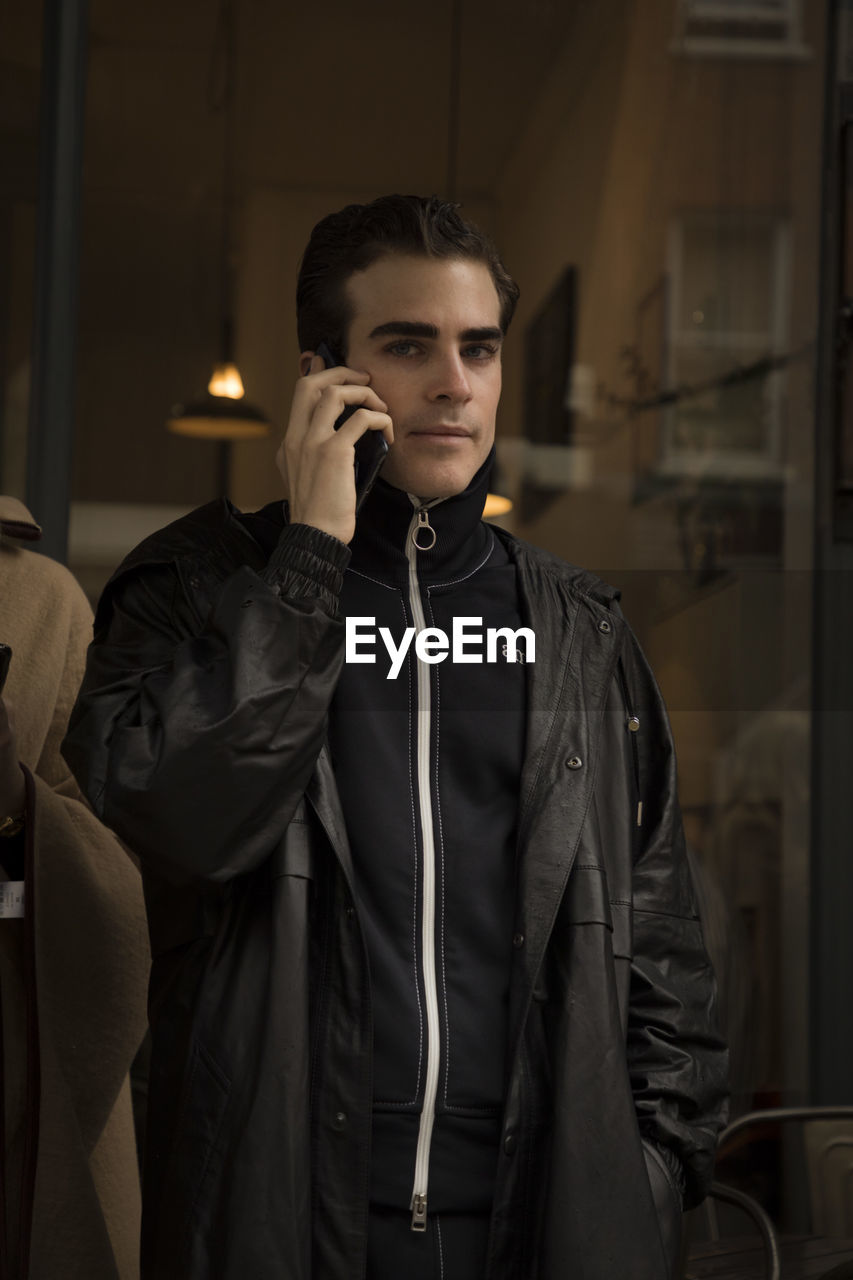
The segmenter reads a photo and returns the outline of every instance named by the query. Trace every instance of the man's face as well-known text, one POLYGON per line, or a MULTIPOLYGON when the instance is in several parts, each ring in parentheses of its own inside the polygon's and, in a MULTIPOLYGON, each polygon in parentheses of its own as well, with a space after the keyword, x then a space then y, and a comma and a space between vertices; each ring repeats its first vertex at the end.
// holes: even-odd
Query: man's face
POLYGON ((383 257, 349 279, 346 286, 353 309, 345 361, 349 367, 370 372, 372 389, 386 402, 394 427, 394 441, 382 469, 382 477, 394 486, 422 498, 449 497, 464 490, 490 450, 495 436, 495 417, 501 389, 501 359, 500 302, 490 272, 484 264, 463 259, 434 259, 393 253, 383 257))

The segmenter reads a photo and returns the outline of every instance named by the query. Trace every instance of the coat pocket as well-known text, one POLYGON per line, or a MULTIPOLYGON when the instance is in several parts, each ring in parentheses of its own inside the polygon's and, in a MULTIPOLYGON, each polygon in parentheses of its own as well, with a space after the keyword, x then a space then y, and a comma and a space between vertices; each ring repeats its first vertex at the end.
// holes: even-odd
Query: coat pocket
POLYGON ((606 873, 602 868, 592 865, 580 865, 573 869, 566 892, 565 919, 568 924, 602 924, 612 933, 612 950, 615 957, 631 959, 632 954, 632 911, 630 901, 612 900, 609 896, 606 873))
POLYGON ((630 902, 610 899, 606 871, 598 865, 580 862, 572 869, 558 918, 543 964, 537 976, 532 993, 534 1000, 541 1003, 560 1001, 568 978, 565 969, 565 958, 572 953, 579 932, 595 925, 607 931, 615 978, 617 995, 624 1030, 631 959, 633 952, 633 914, 630 902))
POLYGON ((629 903, 610 902, 606 872, 599 865, 579 863, 574 866, 570 875, 552 936, 549 942, 544 961, 533 988, 533 999, 540 1002, 561 1001, 567 979, 565 968, 567 960, 583 931, 596 926, 610 935, 610 948, 614 957, 618 959, 630 954, 631 912, 629 903))
POLYGON ((310 827, 304 819, 294 818, 290 823, 285 834, 271 858, 270 873, 272 879, 289 876, 310 880, 314 880, 314 856, 310 827))
POLYGON ((606 874, 602 868, 592 865, 576 865, 572 870, 566 890, 563 912, 565 923, 574 925, 579 924, 602 924, 612 931, 613 923, 607 889, 606 874))

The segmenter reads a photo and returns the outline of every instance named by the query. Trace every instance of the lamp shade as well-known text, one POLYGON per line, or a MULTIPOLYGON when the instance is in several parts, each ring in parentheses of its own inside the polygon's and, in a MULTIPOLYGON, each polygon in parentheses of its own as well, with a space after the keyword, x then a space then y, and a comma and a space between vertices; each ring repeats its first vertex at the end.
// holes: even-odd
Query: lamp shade
POLYGON ((173 405, 166 428, 176 434, 202 439, 219 440, 239 440, 259 437, 269 433, 271 426, 263 412, 244 399, 237 400, 208 394, 197 401, 173 405))
POLYGON ((242 380, 236 364, 227 361, 215 365, 205 394, 195 400, 174 405, 166 424, 173 433, 200 439, 227 441, 260 437, 268 433, 272 426, 263 412, 245 399, 242 380))

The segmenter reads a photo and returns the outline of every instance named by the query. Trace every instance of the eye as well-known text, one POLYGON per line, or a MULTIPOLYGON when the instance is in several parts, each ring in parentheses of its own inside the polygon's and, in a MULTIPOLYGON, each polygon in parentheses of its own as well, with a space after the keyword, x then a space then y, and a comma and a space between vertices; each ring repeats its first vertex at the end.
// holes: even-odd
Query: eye
POLYGON ((496 344, 484 343, 478 343, 469 345, 463 349, 464 358, 476 360, 488 360, 496 356, 499 352, 499 348, 496 344))
POLYGON ((410 340, 404 339, 400 339, 388 345, 385 349, 388 354, 402 358, 414 356, 420 353, 420 349, 418 345, 410 340))

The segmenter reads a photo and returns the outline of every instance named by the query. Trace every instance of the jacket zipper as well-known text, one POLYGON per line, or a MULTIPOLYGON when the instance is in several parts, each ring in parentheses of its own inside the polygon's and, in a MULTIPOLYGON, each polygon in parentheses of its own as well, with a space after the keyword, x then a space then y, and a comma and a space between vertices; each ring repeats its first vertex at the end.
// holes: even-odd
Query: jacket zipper
MULTIPOLYGON (((423 1103, 420 1118, 411 1204, 412 1213, 411 1230, 426 1231, 430 1148, 435 1112, 441 1053, 435 947, 436 864, 430 774, 431 710, 430 672, 427 664, 416 661, 417 681, 417 783, 422 844, 422 934, 423 972, 427 1027, 427 1063, 423 1103)), ((416 632, 420 633, 426 626, 417 569, 417 551, 427 551, 435 544, 436 534, 429 522, 428 509, 434 502, 423 504, 409 495, 416 508, 407 534, 406 551, 409 568, 409 601, 416 632)))

